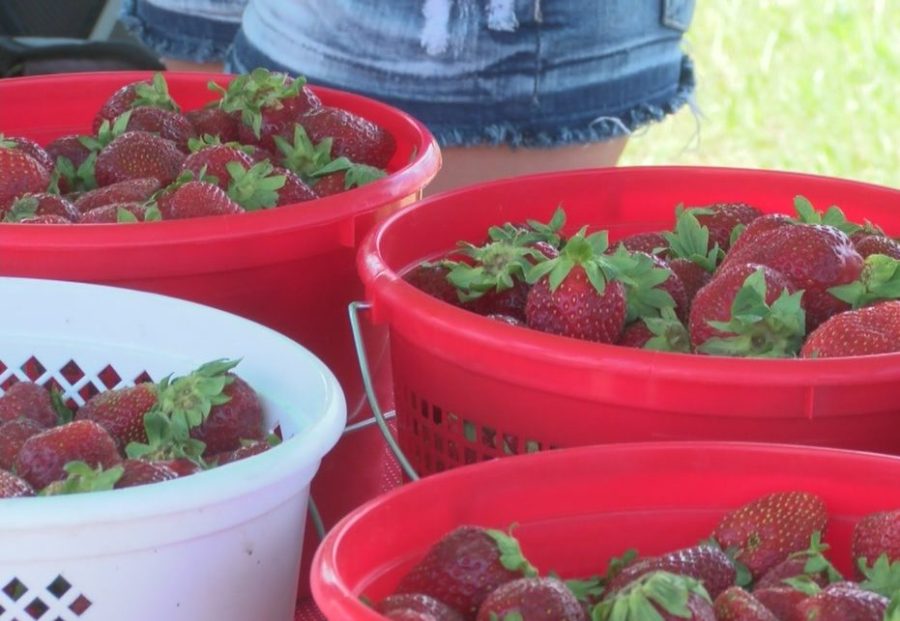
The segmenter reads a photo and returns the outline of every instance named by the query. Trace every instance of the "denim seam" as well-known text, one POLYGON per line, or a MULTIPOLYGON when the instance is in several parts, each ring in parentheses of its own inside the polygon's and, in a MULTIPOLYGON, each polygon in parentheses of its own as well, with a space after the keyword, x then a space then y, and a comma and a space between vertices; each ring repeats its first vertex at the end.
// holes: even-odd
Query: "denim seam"
POLYGON ((223 59, 232 41, 220 42, 204 37, 192 37, 181 32, 176 36, 153 26, 137 15, 137 0, 124 0, 120 16, 120 20, 127 30, 160 56, 168 56, 184 60, 199 62, 219 61, 223 59))

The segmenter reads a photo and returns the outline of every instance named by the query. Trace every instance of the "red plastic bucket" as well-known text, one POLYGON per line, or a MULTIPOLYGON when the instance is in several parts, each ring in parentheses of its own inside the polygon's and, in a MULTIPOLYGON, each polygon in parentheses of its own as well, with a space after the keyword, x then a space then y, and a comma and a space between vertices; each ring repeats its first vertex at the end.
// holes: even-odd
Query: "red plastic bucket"
MULTIPOLYGON (((399 110, 364 97, 324 88, 313 89, 326 105, 341 106, 382 126, 394 136, 397 146, 385 178, 358 189, 309 203, 240 215, 129 226, 89 225, 68 226, 0 224, 0 274, 92 282, 168 294, 234 312, 280 331, 306 346, 325 362, 337 376, 347 396, 349 419, 355 421, 368 416, 346 315, 347 304, 364 293, 354 266, 358 243, 376 222, 417 199, 440 168, 440 152, 430 132, 420 123, 399 110)), ((108 96, 125 83, 148 78, 151 73, 107 73, 58 75, 0 80, 0 133, 30 137, 42 144, 67 133, 90 133, 92 118, 108 96)), ((360 474, 374 460, 386 458, 379 433, 373 427, 354 436, 351 447, 342 442, 324 461, 312 490, 327 525, 384 489, 380 479, 360 474)), ((200 106, 216 96, 205 86, 211 78, 224 85, 231 78, 221 74, 166 73, 171 94, 185 110, 200 106)), ((390 383, 385 329, 368 331, 369 348, 383 352, 376 376, 386 388, 390 383)))
POLYGON ((540 449, 602 443, 666 440, 726 440, 810 444, 900 453, 900 403, 896 396, 900 378, 900 354, 843 359, 787 360, 742 359, 667 353, 590 343, 503 324, 452 306, 422 293, 402 280, 401 275, 420 262, 452 250, 458 240, 481 242, 488 226, 531 218, 547 221, 560 203, 568 213, 567 233, 587 223, 609 229, 612 240, 637 232, 672 228, 676 203, 701 204, 725 200, 750 202, 766 212, 791 211, 793 196, 803 193, 817 206, 840 205, 850 219, 871 220, 893 235, 900 234, 900 191, 838 179, 766 171, 696 168, 620 168, 534 176, 486 184, 427 199, 383 222, 361 246, 358 263, 375 323, 389 325, 400 445, 422 475, 494 457, 540 449))
POLYGON ((863 514, 900 507, 900 458, 823 448, 735 443, 649 443, 567 449, 457 469, 407 485, 356 510, 331 531, 318 550, 313 564, 312 591, 319 608, 331 621, 376 621, 383 618, 358 600, 361 594, 376 601, 391 593, 402 575, 443 535, 459 525, 470 524, 504 529, 514 522, 524 552, 543 574, 553 568, 565 578, 602 574, 607 559, 633 547, 644 557, 689 546, 708 536, 719 518, 727 511, 766 493, 802 489, 821 495, 830 516, 824 539, 833 546, 829 555, 840 571, 850 573, 850 537, 853 525, 863 514))

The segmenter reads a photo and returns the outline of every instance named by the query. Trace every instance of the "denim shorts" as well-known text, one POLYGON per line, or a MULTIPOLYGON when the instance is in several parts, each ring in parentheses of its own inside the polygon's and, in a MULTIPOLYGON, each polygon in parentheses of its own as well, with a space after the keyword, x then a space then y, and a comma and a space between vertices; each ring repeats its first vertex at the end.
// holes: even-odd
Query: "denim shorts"
POLYGON ((251 0, 242 15, 234 9, 243 0, 126 0, 124 20, 146 43, 164 55, 207 61, 226 48, 226 69, 239 73, 261 66, 306 76, 310 83, 361 93, 401 108, 427 124, 442 146, 486 144, 531 147, 546 147, 602 141, 629 133, 674 111, 691 101, 695 83, 692 65, 680 44, 693 15, 695 0, 251 0), (204 6, 178 19, 174 14, 193 2, 204 6))

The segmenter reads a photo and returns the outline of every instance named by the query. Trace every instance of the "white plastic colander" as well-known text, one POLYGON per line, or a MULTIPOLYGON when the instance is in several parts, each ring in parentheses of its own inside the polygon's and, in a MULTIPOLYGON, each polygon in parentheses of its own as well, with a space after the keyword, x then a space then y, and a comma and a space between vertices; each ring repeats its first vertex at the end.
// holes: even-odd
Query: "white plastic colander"
POLYGON ((0 499, 0 621, 286 621, 293 618, 309 486, 322 457, 336 444, 346 420, 344 394, 331 372, 307 350, 279 333, 228 313, 158 295, 99 286, 44 280, 0 278, 0 389, 9 387, 16 379, 58 384, 78 405, 98 390, 133 384, 136 380, 183 374, 208 361, 221 358, 241 358, 236 370, 262 397, 269 429, 280 424, 285 442, 261 455, 177 480, 135 488, 60 497, 0 499))

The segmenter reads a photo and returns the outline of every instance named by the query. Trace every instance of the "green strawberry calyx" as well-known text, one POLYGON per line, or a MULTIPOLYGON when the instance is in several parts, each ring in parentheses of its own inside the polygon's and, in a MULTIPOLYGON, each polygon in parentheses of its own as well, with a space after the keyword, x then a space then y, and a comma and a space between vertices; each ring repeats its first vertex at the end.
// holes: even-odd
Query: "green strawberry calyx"
POLYGON ((791 294, 785 289, 771 305, 766 304, 766 284, 764 270, 758 269, 748 276, 734 298, 731 309, 731 319, 727 321, 708 321, 710 326, 732 336, 712 337, 698 347, 698 351, 708 354, 732 356, 748 356, 774 358, 796 356, 805 338, 805 312, 801 304, 803 290, 791 294))
POLYGON ((808 224, 827 225, 836 228, 849 235, 864 228, 847 220, 845 215, 841 209, 835 205, 830 206, 823 214, 817 211, 808 199, 798 194, 794 200, 794 206, 798 216, 797 221, 804 224, 808 224))
MULTIPOLYGON (((369 165, 355 163, 344 157, 339 157, 318 169, 308 177, 311 182, 331 174, 344 172, 344 189, 348 190, 353 188, 362 186, 387 176, 386 171, 369 165)), ((330 140, 326 138, 324 142, 330 140)))
POLYGON ((470 258, 474 263, 463 261, 445 261, 442 265, 449 269, 447 280, 458 289, 460 300, 464 302, 476 299, 489 292, 501 292, 513 288, 517 282, 524 282, 526 274, 535 262, 541 260, 544 256, 538 251, 529 247, 503 242, 492 242, 480 247, 464 242, 460 244, 460 254, 470 258))
POLYGON ((521 573, 525 577, 534 577, 538 575, 536 568, 524 557, 518 540, 510 534, 496 529, 484 529, 485 534, 494 541, 500 554, 499 559, 502 566, 509 571, 521 573))
POLYGON ((865 259, 864 265, 859 280, 827 289, 833 296, 851 305, 853 309, 861 308, 879 301, 900 299, 900 261, 889 256, 878 254, 872 254, 865 259))
POLYGON ((713 273, 725 254, 716 243, 710 249, 709 244, 710 231, 708 227, 701 225, 696 216, 697 209, 687 210, 680 205, 676 209, 676 224, 673 232, 664 232, 663 236, 669 244, 668 255, 669 259, 680 258, 692 261, 709 273, 713 273))
POLYGON ((527 219, 524 226, 518 226, 511 223, 506 223, 501 226, 494 226, 489 228, 488 233, 490 240, 497 242, 508 242, 517 245, 528 245, 540 242, 546 243, 558 250, 563 246, 563 239, 560 233, 566 221, 566 214, 562 206, 557 206, 549 222, 545 223, 532 219, 527 219))
POLYGON ((25 219, 35 217, 39 204, 38 198, 33 196, 25 195, 15 200, 3 217, 3 222, 19 222, 25 219))
POLYGON ((526 282, 533 284, 546 277, 551 292, 555 292, 575 266, 579 266, 583 269, 590 283, 600 296, 604 293, 607 280, 614 279, 618 272, 604 253, 608 247, 608 231, 602 231, 586 236, 586 226, 567 241, 557 257, 540 262, 530 267, 526 275, 526 282))
POLYGON ((67 478, 51 483, 38 493, 42 496, 59 495, 112 490, 124 473, 124 468, 120 465, 105 469, 101 466, 94 468, 83 461, 73 461, 65 464, 64 469, 67 474, 67 478))
POLYGON ((64 156, 58 156, 54 169, 51 174, 50 191, 55 193, 59 193, 59 180, 62 178, 66 179, 72 191, 88 191, 96 188, 97 184, 94 172, 97 153, 92 151, 81 164, 76 169, 72 161, 68 158, 64 156))
POLYGON ((689 606, 690 596, 694 594, 711 603, 710 596, 699 580, 662 571, 655 571, 641 576, 619 591, 612 597, 599 603, 592 609, 591 616, 592 621, 664 621, 658 609, 678 618, 691 619, 693 614, 689 606))
POLYGON ((168 86, 164 76, 162 72, 156 72, 153 77, 150 84, 144 83, 137 83, 134 88, 135 97, 130 107, 149 106, 160 108, 176 112, 180 110, 178 106, 169 93, 168 86))
POLYGON ((643 349, 672 352, 691 353, 691 343, 688 330, 676 315, 672 307, 661 308, 659 317, 643 317, 643 321, 653 336, 644 344, 643 349))
POLYGON ((884 616, 884 621, 900 621, 900 590, 898 590, 892 594, 884 616))
POLYGON ((842 575, 824 555, 830 548, 830 546, 822 542, 822 536, 821 532, 817 531, 811 535, 810 542, 808 549, 792 553, 788 558, 792 559, 797 558, 805 558, 804 573, 807 577, 824 573, 830 583, 838 582, 844 579, 842 575))
POLYGON ((238 162, 234 161, 226 164, 226 169, 231 178, 227 191, 227 195, 249 212, 276 206, 279 199, 278 191, 286 184, 286 175, 273 174, 274 167, 267 161, 256 163, 247 170, 238 162))
POLYGON ((670 293, 659 286, 672 277, 672 271, 666 267, 660 267, 649 254, 641 252, 631 252, 620 244, 609 260, 615 271, 616 279, 622 281, 626 289, 627 308, 626 323, 641 319, 661 317, 663 309, 674 309, 675 302, 670 293))
POLYGON ((865 578, 860 584, 861 588, 878 593, 886 597, 893 597, 896 593, 900 593, 900 560, 891 562, 887 554, 883 552, 870 567, 868 561, 866 557, 857 558, 857 565, 865 578))
POLYGON ((295 123, 293 129, 293 136, 290 142, 280 135, 274 135, 273 140, 277 149, 282 153, 282 165, 304 179, 308 179, 315 173, 332 162, 331 154, 333 143, 333 138, 325 138, 317 144, 313 143, 302 125, 295 123))
POLYGON ((131 459, 144 458, 159 460, 186 458, 203 467, 207 467, 201 457, 206 445, 202 442, 190 437, 190 431, 204 422, 214 406, 227 403, 231 398, 224 394, 224 388, 235 380, 228 372, 240 362, 236 360, 221 359, 204 364, 185 376, 163 378, 157 385, 157 402, 144 416, 144 425, 148 439, 147 443, 130 442, 126 447, 126 455, 131 459))
POLYGON ((263 108, 282 108, 281 101, 299 94, 306 81, 304 77, 290 78, 284 74, 270 71, 263 68, 257 68, 249 73, 238 76, 231 81, 226 89, 213 82, 209 83, 209 89, 221 94, 219 107, 227 112, 240 112, 242 122, 253 130, 255 136, 260 137, 263 108))

